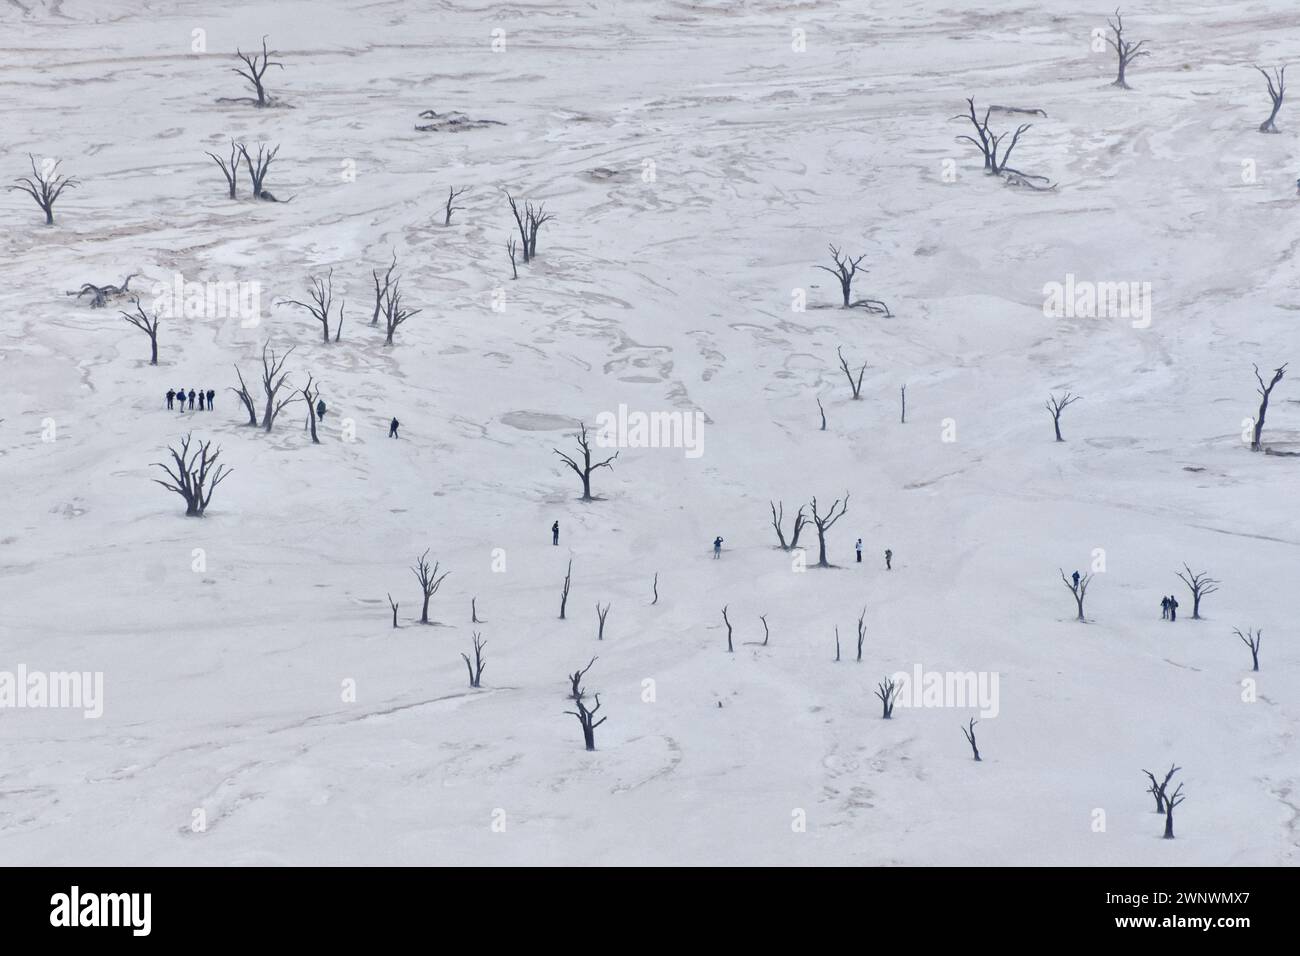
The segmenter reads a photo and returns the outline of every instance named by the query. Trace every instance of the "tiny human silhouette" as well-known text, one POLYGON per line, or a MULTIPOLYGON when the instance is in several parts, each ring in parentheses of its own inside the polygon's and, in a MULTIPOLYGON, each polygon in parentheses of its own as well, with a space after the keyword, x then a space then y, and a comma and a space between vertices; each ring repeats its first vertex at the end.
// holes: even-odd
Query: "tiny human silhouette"
POLYGON ((389 435, 390 438, 398 438, 398 429, 401 423, 394 417, 391 421, 389 435))
POLYGON ((553 540, 553 545, 558 545, 560 531, 558 519, 553 524, 551 529, 553 540))
POLYGON ((169 389, 166 395, 166 407, 170 410, 174 408, 174 399, 176 394, 174 389, 169 389))
POLYGON ((198 393, 198 404, 199 410, 205 410, 206 393, 201 389, 198 393))
POLYGON ((1073 586, 1077 589, 1080 582, 1080 574, 1077 570, 1072 573, 1073 586))
POLYGON ((206 393, 207 401, 207 407, 210 412, 213 408, 213 403, 215 395, 215 390, 209 388, 206 393))
POLYGON ((862 559, 863 543, 861 538, 858 538, 855 544, 856 559, 857 563, 861 563, 862 559))
POLYGON ((1169 621, 1176 621, 1176 613, 1179 605, 1175 597, 1171 595, 1169 598, 1169 621))
POLYGON ((884 554, 886 565, 887 570, 892 570, 892 550, 886 548, 884 554))
POLYGON ((721 536, 715 538, 713 545, 713 556, 715 560, 720 558, 720 556, 723 540, 721 536))
POLYGON ((326 403, 322 400, 318 400, 316 407, 316 412, 318 419, 323 419, 326 414, 326 403))
POLYGON ((1170 612, 1170 599, 1168 596, 1164 596, 1161 603, 1162 611, 1162 619, 1168 619, 1170 612))
POLYGON ((188 394, 188 402, 189 410, 195 410, 195 403, 197 395, 196 391, 192 387, 188 394))

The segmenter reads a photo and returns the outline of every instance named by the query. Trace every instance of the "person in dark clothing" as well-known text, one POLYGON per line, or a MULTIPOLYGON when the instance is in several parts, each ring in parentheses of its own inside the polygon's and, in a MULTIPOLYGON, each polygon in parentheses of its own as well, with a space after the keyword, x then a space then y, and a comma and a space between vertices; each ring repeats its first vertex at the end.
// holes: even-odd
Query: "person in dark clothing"
POLYGON ((395 417, 391 420, 389 436, 391 438, 398 438, 398 430, 400 423, 395 417))
POLYGON ((892 550, 886 548, 884 555, 885 557, 887 570, 892 570, 892 550))
POLYGON ((1162 599, 1161 605, 1162 609, 1162 619, 1169 619, 1170 604, 1169 597, 1165 595, 1162 599))
POLYGON ((191 388, 188 394, 188 402, 189 410, 194 410, 197 394, 193 388, 191 388))
POLYGON ((551 529, 553 538, 553 545, 558 547, 560 529, 558 519, 553 524, 551 529))
POLYGON ((1077 590, 1080 580, 1080 574, 1077 570, 1073 572, 1072 577, 1074 588, 1077 590))
POLYGON ((205 404, 206 394, 202 389, 198 393, 198 402, 199 410, 205 410, 205 404))
POLYGON ((173 409, 175 393, 174 389, 169 389, 166 395, 166 406, 169 410, 173 409))
POLYGON ((208 389, 206 394, 207 400, 207 407, 209 411, 213 410, 213 402, 215 395, 215 391, 212 389, 208 389))
POLYGON ((1169 621, 1176 621, 1176 612, 1179 605, 1175 597, 1170 595, 1169 600, 1169 621))
POLYGON ((861 563, 863 546, 862 539, 858 538, 855 544, 856 560, 857 563, 861 563))
POLYGON ((713 556, 715 560, 719 559, 723 540, 721 536, 715 538, 713 545, 713 556))
POLYGON ((316 408, 317 419, 324 419, 326 412, 326 405, 323 400, 318 400, 316 408))

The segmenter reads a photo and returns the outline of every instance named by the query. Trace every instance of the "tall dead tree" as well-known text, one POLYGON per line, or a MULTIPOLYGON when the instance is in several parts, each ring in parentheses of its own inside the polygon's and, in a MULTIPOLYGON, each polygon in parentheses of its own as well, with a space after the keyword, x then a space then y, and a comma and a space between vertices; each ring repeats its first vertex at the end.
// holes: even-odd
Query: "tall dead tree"
POLYGON ((1257 364, 1254 367, 1254 372, 1259 384, 1257 390, 1261 397, 1261 401, 1254 425, 1252 451, 1259 451, 1263 448, 1262 441, 1262 433, 1272 391, 1284 376, 1288 363, 1284 363, 1281 367, 1276 368, 1269 383, 1265 384, 1257 364))
MULTIPOLYGON (((323 344, 330 344, 331 340, 330 324, 333 306, 332 267, 325 277, 313 276, 309 277, 310 287, 308 293, 310 301, 306 302, 292 299, 284 300, 282 304, 296 306, 306 310, 321 327, 323 344)), ((341 330, 343 311, 341 303, 338 325, 333 341, 338 343, 341 330)))
POLYGON ((598 693, 594 695, 595 706, 589 710, 581 698, 574 699, 574 704, 577 710, 564 712, 574 716, 579 719, 582 726, 585 746, 587 751, 595 751, 594 730, 606 721, 606 716, 595 721, 595 715, 599 710, 601 706, 598 693))
POLYGON ((606 622, 606 618, 611 606, 608 602, 603 609, 603 611, 598 601, 595 606, 598 617, 598 640, 602 640, 606 622))
POLYGON ((1234 629, 1234 634, 1247 646, 1251 653, 1253 666, 1252 671, 1259 672, 1259 652, 1262 641, 1262 630, 1255 630, 1247 629, 1244 634, 1240 629, 1234 629))
POLYGON ((1163 839, 1175 839, 1173 827, 1174 820, 1173 815, 1175 808, 1187 799, 1182 794, 1183 783, 1179 783, 1175 791, 1167 796, 1165 800, 1165 827, 1163 839))
POLYGON ((44 171, 38 170, 33 156, 29 154, 32 173, 30 177, 19 177, 8 189, 24 192, 30 196, 45 213, 46 225, 54 225, 53 209, 55 203, 66 188, 77 188, 80 184, 78 180, 64 176, 58 172, 62 160, 45 164, 44 171))
POLYGON ((1171 764, 1171 768, 1166 774, 1162 782, 1157 784, 1154 774, 1144 768, 1143 773, 1148 776, 1150 784, 1146 792, 1151 793, 1155 800, 1155 812, 1163 814, 1165 810, 1167 785, 1173 777, 1181 768, 1171 764))
POLYGON ((892 712, 894 708, 899 690, 897 683, 891 677, 887 677, 878 684, 874 695, 882 702, 882 719, 892 719, 892 712))
POLYGON ((265 398, 265 403, 262 421, 262 428, 269 433, 272 429, 275 419, 284 407, 297 401, 302 397, 291 389, 287 398, 279 398, 279 391, 287 385, 288 374, 282 368, 295 347, 290 348, 282 357, 277 358, 276 351, 269 349, 269 339, 262 350, 262 382, 265 398))
POLYGON ((1272 107, 1270 115, 1258 128, 1259 133, 1278 133, 1275 120, 1283 104, 1285 92, 1285 76, 1286 64, 1279 67, 1274 67, 1271 74, 1256 64, 1254 68, 1266 79, 1268 93, 1271 101, 1272 107))
POLYGON ((1176 572, 1177 576, 1183 581, 1192 593, 1193 599, 1193 619, 1200 619, 1199 608, 1202 599, 1217 590, 1221 582, 1209 576, 1207 572, 1192 572, 1186 564, 1184 566, 1185 572, 1176 572))
POLYGON ((866 607, 864 606, 857 621, 857 641, 856 648, 857 650, 856 661, 861 663, 862 659, 863 647, 866 633, 865 622, 866 607))
POLYGON ((733 628, 728 616, 728 606, 724 605, 721 612, 727 631, 727 647, 728 653, 734 653, 733 638, 733 628))
POLYGON ((234 471, 218 461, 221 449, 212 450, 211 441, 200 441, 192 447, 192 435, 188 433, 181 440, 179 449, 167 447, 172 459, 172 464, 152 463, 167 474, 167 479, 150 479, 181 497, 186 501, 186 516, 203 517, 216 487, 234 471))
POLYGON ((559 618, 562 620, 566 619, 567 600, 569 595, 571 583, 571 577, 572 559, 570 559, 567 566, 566 573, 562 586, 559 618))
POLYGON ((804 505, 800 506, 794 518, 790 541, 787 542, 783 529, 783 502, 775 503, 769 501, 772 514, 771 522, 778 538, 780 548, 786 552, 797 548, 800 535, 803 529, 810 521, 804 514, 804 505))
POLYGON ((1107 20, 1113 36, 1107 38, 1107 42, 1117 53, 1117 75, 1112 85, 1126 90, 1130 88, 1126 81, 1126 71, 1131 62, 1138 57, 1151 55, 1144 47, 1147 41, 1143 40, 1135 43, 1124 38, 1124 27, 1119 8, 1115 12, 1115 20, 1107 20))
POLYGON ((480 633, 476 631, 473 635, 473 643, 474 659, 472 663, 468 655, 462 651, 461 655, 466 664, 469 675, 469 687, 478 689, 481 685, 481 676, 486 666, 486 661, 482 653, 486 643, 482 638, 480 633))
POLYGON ((279 145, 269 150, 262 144, 258 144, 256 161, 250 154, 246 146, 241 143, 239 149, 245 163, 251 182, 253 197, 257 199, 276 199, 264 187, 264 182, 269 172, 270 167, 278 153, 279 145))
POLYGON ((842 502, 838 498, 834 500, 828 512, 824 516, 819 512, 816 496, 811 499, 810 506, 812 513, 812 523, 816 526, 819 542, 819 554, 818 567, 828 568, 832 566, 827 559, 826 534, 841 517, 846 513, 849 495, 847 491, 842 502))
POLYGON ((969 120, 975 135, 959 135, 957 141, 970 143, 980 150, 986 175, 1003 176, 1008 182, 1037 189, 1053 189, 1047 177, 1028 173, 1008 165, 1012 154, 1022 135, 1032 128, 1032 124, 1021 124, 1012 132, 1010 141, 1006 142, 1007 132, 995 133, 990 129, 990 118, 992 107, 987 107, 982 119, 978 116, 973 97, 967 97, 968 112, 952 118, 969 120))
POLYGON ((392 614, 392 627, 397 630, 398 627, 398 603, 393 601, 390 593, 386 593, 390 606, 392 614))
POLYGON ((397 263, 396 253, 394 251, 392 261, 387 269, 381 274, 378 269, 372 270, 372 277, 374 285, 374 294, 375 298, 371 326, 377 325, 384 308, 384 303, 389 288, 393 280, 393 276, 397 263))
POLYGON ((307 406, 307 422, 312 442, 316 444, 320 444, 317 432, 317 403, 319 399, 319 387, 314 385, 313 377, 309 372, 307 384, 300 390, 300 394, 307 406))
POLYGON ((449 187, 449 192, 448 197, 445 203, 445 211, 444 226, 450 226, 453 213, 462 207, 453 205, 456 199, 467 191, 469 187, 463 187, 459 190, 454 187, 449 187))
POLYGON ((428 613, 430 600, 450 572, 444 572, 439 576, 439 563, 435 562, 431 567, 427 561, 428 548, 411 569, 421 587, 423 600, 420 624, 430 624, 428 613))
POLYGON ((839 358, 841 368, 845 374, 851 387, 853 400, 861 400, 861 386, 867 364, 865 361, 857 372, 856 380, 851 370, 848 363, 842 353, 842 349, 837 346, 837 355, 839 358))
POLYGON ((242 376, 242 371, 235 365, 240 384, 238 388, 230 387, 231 391, 235 392, 245 409, 249 417, 248 425, 254 427, 258 426, 258 417, 254 400, 242 376))
POLYGON ((1064 442, 1060 427, 1060 419, 1064 409, 1082 398, 1078 396, 1072 396, 1068 391, 1061 397, 1049 394, 1049 399, 1044 405, 1052 416, 1055 434, 1055 441, 1064 442))
POLYGON ((150 337, 151 355, 150 365, 154 366, 158 365, 158 333, 159 317, 157 313, 151 316, 144 311, 139 299, 135 297, 134 302, 136 309, 135 314, 123 311, 120 313, 126 322, 146 333, 150 337))
POLYGON ((900 423, 905 424, 906 422, 906 386, 905 384, 900 387, 900 423))
POLYGON ((256 97, 253 101, 258 108, 263 108, 269 105, 270 99, 267 94, 263 80, 265 74, 271 65, 283 69, 283 64, 269 57, 279 55, 279 51, 267 51, 266 35, 262 37, 262 50, 260 55, 255 51, 251 54, 245 54, 237 48, 237 57, 245 66, 231 69, 252 84, 256 97))
POLYGON ((571 684, 570 695, 570 699, 576 700, 580 700, 585 696, 585 692, 581 685, 581 682, 586 673, 590 670, 598 658, 593 656, 586 667, 575 671, 573 674, 566 675, 571 684))
POLYGON ((228 184, 228 194, 230 199, 237 199, 237 183, 240 155, 240 147, 231 139, 231 152, 228 160, 224 159, 209 151, 205 153, 215 161, 221 170, 228 184))
POLYGON ((961 728, 964 736, 971 747, 974 761, 981 762, 981 757, 977 745, 974 728, 978 721, 971 717, 967 727, 961 728))
POLYGON ((1067 578, 1062 569, 1058 568, 1062 581, 1071 592, 1077 607, 1077 615, 1076 620, 1080 622, 1086 622, 1084 611, 1084 604, 1088 587, 1093 576, 1089 573, 1077 578, 1067 578))
POLYGON ((530 201, 526 201, 522 207, 509 192, 504 191, 519 232, 524 264, 528 263, 537 255, 537 237, 541 226, 554 218, 553 214, 545 213, 545 203, 536 206, 530 201))
POLYGON ((400 287, 400 277, 388 283, 384 291, 381 306, 381 310, 385 323, 386 331, 385 346, 392 346, 394 334, 398 328, 412 317, 418 314, 423 310, 406 308, 402 301, 402 293, 400 287))
POLYGON ((581 465, 574 457, 556 449, 552 449, 581 480, 583 489, 581 500, 586 501, 598 500, 591 495, 591 473, 601 468, 612 468, 614 461, 618 458, 619 452, 601 461, 593 463, 591 447, 584 423, 580 423, 580 432, 576 439, 581 459, 581 465))
POLYGON ((866 269, 859 270, 859 265, 865 258, 865 254, 855 257, 843 253, 832 243, 828 246, 833 266, 816 265, 815 268, 829 273, 835 277, 839 284, 842 298, 842 308, 862 307, 871 312, 889 317, 893 316, 886 304, 879 300, 867 298, 853 300, 852 295, 852 284, 858 270, 867 273, 866 269))
POLYGON ((841 662, 841 645, 837 625, 834 630, 835 636, 835 649, 836 647, 834 662, 841 662))

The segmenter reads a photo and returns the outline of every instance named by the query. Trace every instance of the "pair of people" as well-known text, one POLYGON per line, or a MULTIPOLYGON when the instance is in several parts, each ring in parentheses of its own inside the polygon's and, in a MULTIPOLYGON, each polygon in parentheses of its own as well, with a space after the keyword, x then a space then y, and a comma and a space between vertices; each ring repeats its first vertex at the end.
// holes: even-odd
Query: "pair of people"
POLYGON ((1173 595, 1162 597, 1161 607, 1162 605, 1162 619, 1176 621, 1176 614, 1179 604, 1173 595))
MULTIPOLYGON (((860 537, 855 544, 856 562, 862 563, 863 542, 860 537)), ((892 570, 892 550, 885 549, 884 554, 887 570, 892 570)))
POLYGON ((209 389, 204 391, 191 388, 187 391, 183 389, 169 389, 165 396, 168 410, 176 408, 184 412, 187 402, 189 410, 195 410, 196 398, 198 405, 198 410, 212 410, 215 396, 215 390, 209 389))

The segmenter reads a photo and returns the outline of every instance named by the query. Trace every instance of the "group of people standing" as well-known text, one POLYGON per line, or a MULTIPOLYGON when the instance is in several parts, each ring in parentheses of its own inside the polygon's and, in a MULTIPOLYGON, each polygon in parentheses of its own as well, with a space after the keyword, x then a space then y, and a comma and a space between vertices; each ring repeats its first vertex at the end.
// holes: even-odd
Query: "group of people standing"
POLYGON ((166 407, 170 410, 174 408, 185 411, 188 403, 188 410, 195 410, 197 398, 197 410, 212 410, 216 390, 209 389, 205 391, 191 388, 187 391, 183 389, 169 389, 166 394, 166 407))
MULTIPOLYGON (((863 542, 860 537, 855 544, 856 562, 862 563, 863 542)), ((887 548, 884 552, 885 563, 887 570, 892 570, 892 550, 887 548)))
POLYGON ((1162 619, 1176 621, 1176 614, 1179 604, 1173 595, 1162 597, 1161 607, 1162 605, 1162 619))

